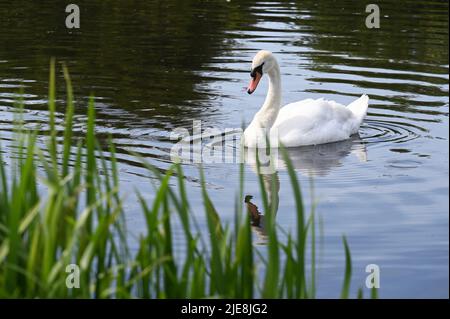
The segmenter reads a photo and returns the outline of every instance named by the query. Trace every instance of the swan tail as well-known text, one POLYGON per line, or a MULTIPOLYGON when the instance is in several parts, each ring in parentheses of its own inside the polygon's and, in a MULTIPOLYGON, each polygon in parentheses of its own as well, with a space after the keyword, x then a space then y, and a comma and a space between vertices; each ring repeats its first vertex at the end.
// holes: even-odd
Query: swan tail
POLYGON ((369 96, 365 94, 358 99, 349 104, 347 107, 355 116, 358 120, 359 124, 361 124, 365 116, 366 116, 369 103, 369 96))

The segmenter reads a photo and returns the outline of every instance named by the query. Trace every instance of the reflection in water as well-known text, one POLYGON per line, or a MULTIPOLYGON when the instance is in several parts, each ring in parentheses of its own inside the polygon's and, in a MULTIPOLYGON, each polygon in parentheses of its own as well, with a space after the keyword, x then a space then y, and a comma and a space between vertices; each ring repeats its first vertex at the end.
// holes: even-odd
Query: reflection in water
MULTIPOLYGON (((325 176, 335 169, 341 166, 344 159, 351 154, 355 155, 361 162, 367 162, 367 152, 365 144, 361 139, 358 134, 351 136, 350 139, 338 142, 309 146, 305 146, 286 149, 294 169, 309 177, 320 176, 325 176)), ((272 149, 276 157, 275 162, 275 172, 271 172, 269 162, 261 164, 259 172, 263 182, 264 189, 269 200, 269 206, 274 205, 272 211, 278 213, 280 183, 278 171, 286 169, 286 164, 280 151, 276 149, 272 149)), ((264 214, 259 211, 255 204, 251 202, 252 196, 248 194, 245 199, 248 211, 253 223, 253 228, 262 243, 266 241, 267 236, 264 221, 264 214)), ((258 152, 258 158, 263 158, 266 152, 265 149, 246 148, 245 159, 255 174, 258 174, 258 169, 256 163, 256 157, 258 152)))
MULTIPOLYGON (((317 176, 326 176, 334 169, 342 166, 342 160, 351 154, 356 156, 361 162, 367 161, 367 151, 365 143, 357 133, 349 139, 339 142, 316 145, 291 148, 287 148, 287 153, 290 158, 294 168, 303 174, 310 177, 317 176)), ((262 163, 262 172, 271 171, 272 163, 275 170, 286 170, 286 164, 283 158, 281 151, 277 149, 271 149, 271 153, 274 158, 273 162, 266 161, 262 163)), ((255 173, 257 172, 256 159, 257 148, 245 148, 245 158, 246 162, 252 169, 255 173)), ((265 150, 259 149, 258 155, 261 163, 263 158, 270 159, 265 150)))
MULTIPOLYGON (((18 89, 22 84, 26 86, 25 106, 35 109, 46 109, 47 78, 49 59, 53 56, 59 61, 66 62, 73 77, 74 94, 85 97, 94 94, 97 102, 97 110, 100 123, 112 124, 114 129, 125 128, 169 128, 195 118, 208 118, 215 107, 208 84, 212 77, 199 74, 205 63, 224 53, 233 42, 224 40, 226 33, 236 27, 234 20, 252 24, 255 20, 248 10, 248 5, 231 3, 223 1, 173 0, 146 1, 132 4, 122 1, 108 2, 79 0, 76 4, 81 8, 82 24, 79 30, 68 30, 65 26, 65 4, 55 0, 51 0, 44 3, 31 1, 16 3, 0 2, 0 17, 9 17, 0 19, 0 104, 12 105, 14 100, 4 90, 18 89)), ((62 74, 58 73, 59 96, 64 95, 64 84, 62 74)), ((84 107, 76 107, 76 113, 85 114, 84 107)))
MULTIPOLYGON (((201 119, 205 125, 221 129, 247 126, 264 97, 264 89, 249 100, 242 88, 249 80, 249 62, 258 49, 267 49, 277 54, 283 74, 283 103, 321 96, 346 104, 363 92, 372 97, 368 116, 360 130, 361 140, 289 150, 298 173, 315 177, 315 191, 321 198, 318 209, 325 214, 328 225, 325 237, 327 258, 324 269, 334 269, 341 265, 342 247, 337 243, 336 234, 348 233, 350 244, 357 238, 360 246, 353 246, 355 269, 362 269, 369 261, 383 263, 385 280, 382 295, 388 297, 448 297, 448 241, 448 86, 449 80, 448 1, 399 0, 383 0, 381 6, 381 28, 376 30, 365 28, 365 4, 359 0, 321 1, 312 0, 292 1, 159 0, 142 2, 78 0, 81 10, 81 29, 68 31, 64 25, 65 3, 60 1, 0 1, 0 144, 6 158, 17 152, 10 146, 13 103, 22 87, 27 125, 41 127, 43 133, 47 124, 48 63, 51 56, 67 63, 72 76, 76 100, 74 136, 85 136, 84 117, 87 97, 95 94, 97 117, 97 135, 100 139, 111 133, 117 147, 121 186, 131 193, 136 185, 148 186, 140 163, 128 155, 129 150, 136 152, 163 171, 171 165, 169 135, 174 127, 190 128, 193 119, 201 119), (365 165, 355 165, 349 160, 355 156, 365 161, 366 147, 371 159, 365 165)), ((224 217, 231 212, 239 173, 238 164, 224 165, 222 161, 204 167, 214 200, 222 204, 224 217)), ((296 204, 282 193, 276 222, 283 227, 289 227, 290 215, 284 212, 296 204)), ((190 177, 188 191, 196 189, 198 171, 195 164, 187 164, 184 171, 190 177)), ((61 101, 57 121, 61 123, 65 98, 64 83, 59 72, 57 99, 61 101)), ((263 178, 279 180, 282 187, 287 177, 279 157, 278 171, 263 178)), ((259 187, 251 171, 246 181, 251 193, 259 187)), ((193 192, 193 211, 202 211, 203 205, 193 192)), ((325 270, 322 274, 325 282, 332 282, 336 275, 325 270)), ((137 219, 130 200, 127 218, 137 219)), ((327 285, 325 297, 336 297, 335 291, 327 285)), ((137 220, 130 229, 138 232, 140 224, 137 220)), ((260 212, 266 213, 254 193, 260 212)))
MULTIPOLYGON (((292 148, 286 149, 295 169, 308 176, 326 176, 334 169, 342 166, 342 160, 351 154, 356 156, 361 162, 367 161, 367 152, 365 144, 358 135, 353 135, 350 139, 343 141, 299 148, 292 148)), ((285 169, 286 165, 282 158, 279 159, 278 169, 285 169)))

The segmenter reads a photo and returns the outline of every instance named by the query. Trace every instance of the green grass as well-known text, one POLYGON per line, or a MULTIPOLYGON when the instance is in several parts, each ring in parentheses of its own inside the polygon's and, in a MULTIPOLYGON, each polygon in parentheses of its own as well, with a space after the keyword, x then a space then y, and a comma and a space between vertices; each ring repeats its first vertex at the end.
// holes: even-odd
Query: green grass
MULTIPOLYGON (((67 98, 64 133, 59 134, 55 126, 55 64, 52 60, 50 71, 49 94, 49 131, 45 147, 37 147, 37 132, 25 131, 19 111, 16 121, 14 141, 18 154, 6 165, 0 151, 0 298, 24 297, 29 298, 197 298, 213 297, 234 298, 312 298, 316 297, 315 222, 313 213, 306 221, 300 185, 286 151, 282 149, 295 198, 297 223, 294 233, 284 233, 287 239, 282 242, 273 214, 266 214, 267 254, 263 254, 254 247, 249 216, 243 208, 244 169, 241 163, 239 186, 236 196, 234 227, 223 223, 208 193, 203 172, 200 168, 201 187, 199 196, 203 199, 208 235, 202 237, 192 213, 181 166, 174 163, 164 174, 141 158, 150 175, 158 181, 152 202, 147 202, 141 194, 137 194, 146 231, 138 236, 136 253, 130 253, 113 142, 109 141, 109 149, 101 148, 95 136, 95 112, 93 99, 89 100, 86 137, 77 139, 71 134, 74 111, 73 96, 69 74, 63 67, 66 82, 67 98), (184 258, 174 258, 173 219, 179 220, 184 239, 184 258), (80 288, 68 289, 66 266, 74 263, 80 267, 80 288), (310 271, 306 266, 306 246, 311 239, 310 271), (109 160, 104 159, 107 150, 109 160)), ((351 269, 350 251, 344 237, 346 267, 341 297, 349 297, 351 269)), ((274 208, 260 176, 261 192, 265 212, 273 212, 274 208)))

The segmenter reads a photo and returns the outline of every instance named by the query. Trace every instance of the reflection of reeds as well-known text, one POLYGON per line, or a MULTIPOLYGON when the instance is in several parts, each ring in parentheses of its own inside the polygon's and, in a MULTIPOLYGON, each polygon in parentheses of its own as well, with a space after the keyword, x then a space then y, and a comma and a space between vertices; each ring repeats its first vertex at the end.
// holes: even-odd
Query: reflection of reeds
MULTIPOLYGON (((68 72, 64 69, 67 86, 67 106, 64 137, 58 136, 55 126, 55 68, 52 62, 49 88, 50 134, 45 151, 36 146, 37 137, 35 132, 26 132, 20 121, 15 125, 18 156, 10 163, 8 175, 0 153, 0 297, 80 298, 127 298, 132 297, 155 298, 196 298, 212 296, 240 298, 267 297, 307 298, 315 297, 315 284, 314 221, 312 216, 305 224, 301 192, 295 173, 284 150, 285 158, 297 205, 297 231, 295 235, 287 234, 287 243, 279 242, 274 214, 269 214, 274 208, 261 180, 261 189, 266 215, 265 228, 268 236, 267 253, 264 257, 253 245, 249 216, 242 211, 243 195, 243 163, 240 168, 240 183, 236 208, 234 230, 230 231, 229 225, 223 225, 207 191, 203 174, 201 169, 201 189, 209 236, 206 242, 201 235, 192 216, 181 167, 176 163, 164 174, 143 160, 143 164, 160 183, 150 204, 138 193, 147 233, 140 235, 137 253, 131 253, 127 242, 123 208, 120 196, 114 144, 109 142, 108 163, 95 137, 95 117, 93 99, 89 102, 86 138, 73 147, 72 142, 73 98, 68 72), (183 258, 174 259, 173 219, 180 220, 186 248, 183 258), (80 268, 80 288, 67 289, 66 266, 74 263, 80 268), (308 231, 312 234, 312 270, 308 281, 305 263, 305 254, 308 231), (172 175, 176 176, 177 187, 168 184, 172 175), (264 264, 262 277, 255 269, 259 264, 264 264)), ((345 239, 347 265, 342 296, 348 297, 350 274, 350 254, 345 239)))

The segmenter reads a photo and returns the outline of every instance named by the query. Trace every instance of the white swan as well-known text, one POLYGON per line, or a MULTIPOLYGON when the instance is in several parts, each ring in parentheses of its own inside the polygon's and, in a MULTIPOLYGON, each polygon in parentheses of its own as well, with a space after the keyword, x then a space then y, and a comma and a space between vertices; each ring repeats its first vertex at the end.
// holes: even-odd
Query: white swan
MULTIPOLYGON (((252 62, 251 80, 248 90, 249 95, 254 92, 262 76, 267 73, 269 77, 269 87, 266 99, 263 105, 244 132, 244 145, 248 147, 260 147, 265 146, 266 138, 268 134, 287 147, 291 147, 329 143, 347 139, 353 134, 357 133, 360 126, 367 112, 369 97, 365 94, 347 106, 321 98, 316 100, 308 99, 289 104, 281 108, 281 83, 279 66, 274 56, 271 52, 263 50, 257 53, 252 62)), ((275 145, 271 138, 271 146, 275 145)))

